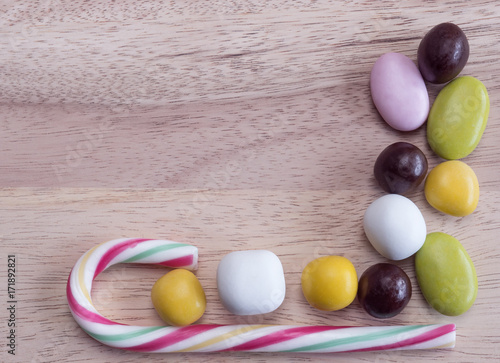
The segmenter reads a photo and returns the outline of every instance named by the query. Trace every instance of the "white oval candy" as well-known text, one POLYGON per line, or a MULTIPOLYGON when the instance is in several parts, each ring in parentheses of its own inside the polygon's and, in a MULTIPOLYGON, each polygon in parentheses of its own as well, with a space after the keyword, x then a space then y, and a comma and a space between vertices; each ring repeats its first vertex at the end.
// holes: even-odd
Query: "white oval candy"
POLYGON ((425 221, 418 207, 409 199, 400 195, 394 194, 388 194, 374 201, 367 209, 364 216, 364 227, 365 233, 373 247, 381 254, 385 257, 392 260, 402 260, 414 254, 421 248, 425 241, 427 232, 425 221))
POLYGON ((223 257, 219 264, 217 271, 217 284, 219 296, 226 309, 237 315, 251 315, 268 313, 277 309, 284 300, 286 287, 283 269, 282 265, 278 257, 272 252, 265 250, 253 250, 249 251, 238 251, 230 253, 223 257))

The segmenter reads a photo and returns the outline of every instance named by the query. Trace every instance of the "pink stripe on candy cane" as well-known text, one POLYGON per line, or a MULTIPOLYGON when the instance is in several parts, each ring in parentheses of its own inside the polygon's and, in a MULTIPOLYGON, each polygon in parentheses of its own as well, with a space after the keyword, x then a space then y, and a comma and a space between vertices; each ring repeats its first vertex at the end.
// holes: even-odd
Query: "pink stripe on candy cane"
POLYGON ((90 311, 79 305, 72 293, 70 285, 70 279, 73 272, 72 271, 68 280, 66 292, 67 292, 67 297, 70 308, 76 315, 85 320, 92 322, 109 325, 125 325, 123 324, 114 322, 100 315, 90 311))
POLYGON ((400 342, 373 347, 366 348, 347 351, 350 352, 357 352, 370 351, 387 350, 401 348, 410 346, 425 342, 442 336, 446 334, 454 332, 456 330, 454 324, 449 324, 437 328, 419 335, 415 337, 400 341, 400 342))
POLYGON ((265 347, 270 345, 279 343, 311 334, 343 328, 345 327, 314 326, 313 326, 306 326, 302 327, 297 327, 278 331, 256 339, 235 346, 222 351, 246 351, 253 350, 265 347))
POLYGON ((98 264, 93 278, 95 279, 97 275, 99 275, 109 264, 115 257, 125 250, 129 248, 135 247, 137 245, 142 242, 148 241, 151 239, 129 239, 110 248, 101 258, 98 264))
POLYGON ((171 333, 149 342, 134 346, 121 348, 123 349, 140 352, 150 352, 157 351, 184 340, 192 337, 198 334, 220 327, 220 325, 206 324, 200 325, 194 325, 177 328, 171 333))
POLYGON ((174 268, 189 266, 194 263, 193 262, 193 255, 186 255, 188 256, 184 256, 166 261, 157 264, 161 265, 174 268))

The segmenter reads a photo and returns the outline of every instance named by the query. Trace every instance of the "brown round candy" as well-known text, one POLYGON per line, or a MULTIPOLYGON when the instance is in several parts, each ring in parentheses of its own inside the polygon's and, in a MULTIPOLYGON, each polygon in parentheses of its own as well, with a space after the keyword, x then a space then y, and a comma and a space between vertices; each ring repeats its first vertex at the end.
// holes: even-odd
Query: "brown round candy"
POLYGON ((374 317, 383 319, 392 317, 398 314, 405 308, 412 296, 412 287, 410 279, 404 271, 399 267, 395 265, 387 263, 379 263, 368 268, 362 275, 359 281, 358 288, 358 300, 364 310, 374 317))
POLYGON ((406 142, 397 142, 384 149, 375 162, 374 173, 376 179, 385 192, 399 194, 404 194, 416 188, 425 178, 428 168, 428 163, 426 158, 422 151, 414 145, 406 142))

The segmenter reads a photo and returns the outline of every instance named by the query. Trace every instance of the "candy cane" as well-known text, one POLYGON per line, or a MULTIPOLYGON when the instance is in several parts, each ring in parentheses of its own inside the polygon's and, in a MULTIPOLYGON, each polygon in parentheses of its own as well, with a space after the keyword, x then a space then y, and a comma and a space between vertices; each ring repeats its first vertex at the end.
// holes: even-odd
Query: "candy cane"
POLYGON ((371 327, 300 326, 284 325, 227 325, 201 324, 182 327, 156 326, 147 327, 126 325, 109 320, 100 314, 93 305, 90 293, 93 281, 97 275, 112 265, 120 263, 133 263, 158 264, 176 268, 197 269, 198 252, 195 246, 164 240, 138 239, 117 239, 99 245, 91 249, 79 259, 70 273, 67 288, 67 296, 70 309, 75 320, 85 332, 95 339, 108 346, 140 352, 212 352, 235 351, 270 352, 342 352, 453 347, 455 342, 455 324, 371 327))

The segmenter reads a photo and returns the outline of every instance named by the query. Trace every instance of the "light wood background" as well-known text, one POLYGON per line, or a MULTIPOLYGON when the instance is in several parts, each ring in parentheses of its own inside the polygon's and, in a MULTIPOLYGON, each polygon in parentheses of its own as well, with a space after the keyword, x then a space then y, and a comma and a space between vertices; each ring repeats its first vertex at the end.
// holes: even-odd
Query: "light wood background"
MULTIPOLYGON (((232 1, 214 0, 156 1, 124 0, 108 1, 0 1, 0 233, 2 297, 0 301, 0 362, 78 362, 92 359, 97 362, 180 361, 274 361, 293 362, 342 360, 357 362, 438 361, 463 362, 500 359, 500 298, 499 279, 500 183, 498 101, 500 94, 500 3, 492 1, 423 2, 419 1, 232 1), (434 211, 426 202, 421 188, 408 196, 422 209, 429 231, 442 231, 457 237, 468 251, 478 271, 479 291, 475 305, 461 317, 445 317, 429 308, 418 289, 412 258, 397 263, 411 276, 414 296, 402 314, 388 320, 376 320, 363 312, 357 301, 342 311, 327 313, 312 309, 301 295, 300 274, 306 263, 321 255, 336 254, 350 258, 360 275, 369 265, 386 260, 369 245, 361 227, 364 210, 374 199, 383 195, 371 173, 376 156, 388 145, 399 140, 412 142, 424 151, 432 168, 441 161, 426 145, 425 128, 402 134, 386 126, 371 103, 368 83, 371 66, 382 53, 398 51, 415 60, 420 39, 433 26, 449 20, 461 26, 470 41, 470 59, 462 74, 475 76, 486 84, 492 104, 487 130, 477 149, 464 160, 476 171, 482 192, 477 210, 466 218, 456 218, 434 211), (342 354, 335 356, 303 354, 140 354, 108 348, 87 336, 72 319, 65 298, 66 277, 79 256, 98 243, 120 237, 165 238, 196 245, 201 253, 198 275, 207 293, 208 307, 201 323, 243 323, 365 325, 457 323, 457 344, 453 350, 342 354), (217 296, 215 274, 218 262, 229 251, 266 248, 278 254, 286 272, 287 294, 283 305, 274 313, 250 318, 235 317, 224 310, 217 296), (7 354, 7 254, 16 254, 17 317, 15 358, 7 354)), ((114 267, 98 277, 93 293, 95 304, 107 316, 122 322, 147 325, 161 323, 149 299, 150 288, 166 269, 131 265, 114 267)), ((432 103, 441 86, 428 86, 432 103)))

